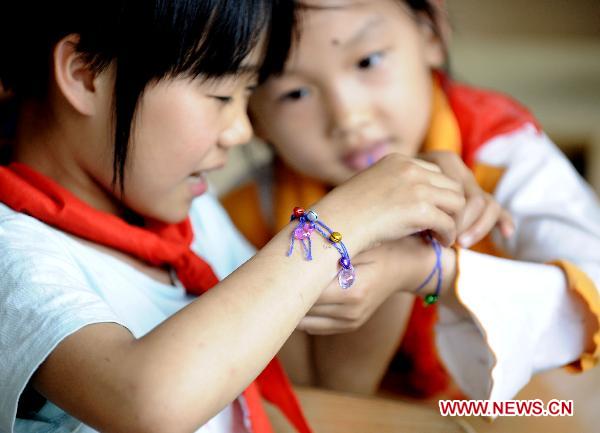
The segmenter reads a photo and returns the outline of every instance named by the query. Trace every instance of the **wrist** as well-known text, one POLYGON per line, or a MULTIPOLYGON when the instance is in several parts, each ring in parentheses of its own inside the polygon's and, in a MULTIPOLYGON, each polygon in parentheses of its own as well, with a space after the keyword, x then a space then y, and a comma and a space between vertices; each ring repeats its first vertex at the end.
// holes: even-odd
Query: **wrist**
POLYGON ((341 207, 336 199, 329 194, 306 210, 313 210, 319 215, 319 219, 324 222, 335 231, 341 233, 349 254, 352 257, 368 248, 369 242, 365 239, 366 235, 365 224, 357 220, 352 212, 345 212, 342 205, 341 207))
POLYGON ((435 250, 431 244, 424 240, 419 236, 413 235, 414 242, 414 253, 410 256, 412 260, 406 264, 412 271, 403 273, 404 277, 402 284, 404 290, 415 294, 424 296, 435 291, 437 279, 437 276, 432 274, 436 266, 436 254, 435 250))
POLYGON ((451 295, 454 293, 455 289, 457 273, 458 268, 457 264, 458 254, 454 248, 442 248, 442 261, 443 277, 441 293, 442 296, 447 295, 451 295))
POLYGON ((454 297, 454 291, 457 273, 457 256, 456 251, 452 248, 444 248, 434 241, 423 245, 421 257, 417 259, 419 264, 415 269, 419 270, 412 273, 414 277, 410 287, 417 295, 422 296, 427 303, 435 303, 438 298, 443 299, 447 297, 454 297))

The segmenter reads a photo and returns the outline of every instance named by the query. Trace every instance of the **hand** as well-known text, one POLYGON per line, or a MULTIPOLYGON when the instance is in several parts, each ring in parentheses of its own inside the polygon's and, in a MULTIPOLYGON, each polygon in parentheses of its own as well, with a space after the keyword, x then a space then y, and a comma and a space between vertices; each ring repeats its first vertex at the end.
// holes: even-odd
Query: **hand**
MULTIPOLYGON (((382 304, 392 295, 400 291, 412 293, 422 283, 435 265, 435 253, 430 244, 417 235, 380 245, 356 256, 353 260, 353 265, 356 271, 357 279, 354 285, 348 290, 341 290, 335 277, 299 324, 297 329, 316 335, 328 335, 355 331, 366 323, 382 304)), ((442 262, 444 275, 441 301, 451 302, 456 271, 454 250, 444 249, 442 262)), ((432 292, 436 281, 432 281, 427 287, 423 288, 422 294, 432 292)))
POLYGON ((464 192, 461 185, 442 174, 440 168, 433 164, 391 153, 368 169, 363 171, 333 190, 315 206, 323 221, 330 221, 333 228, 347 235, 344 241, 352 254, 369 248, 376 243, 399 239, 424 230, 431 230, 444 246, 448 246, 454 243, 456 237, 455 216, 462 212, 465 204, 464 192))
POLYGON ((458 214, 456 220, 458 239, 459 244, 464 248, 468 248, 483 239, 496 225, 504 237, 511 237, 514 231, 514 226, 510 214, 500 206, 494 197, 481 189, 472 173, 459 156, 451 152, 438 151, 419 155, 423 159, 436 164, 446 176, 461 184, 465 193, 466 205, 462 213, 458 214))

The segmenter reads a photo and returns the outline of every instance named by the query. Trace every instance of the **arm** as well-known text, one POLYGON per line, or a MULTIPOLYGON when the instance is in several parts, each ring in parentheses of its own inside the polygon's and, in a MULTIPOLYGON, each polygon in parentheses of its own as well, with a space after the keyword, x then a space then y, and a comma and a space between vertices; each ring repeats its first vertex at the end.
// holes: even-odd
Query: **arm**
MULTIPOLYGON (((143 337, 136 339, 118 325, 103 324, 88 326, 60 343, 40 368, 34 382, 40 392, 81 420, 104 431, 172 431, 174 425, 183 432, 197 428, 240 393, 271 359, 336 272, 338 256, 334 249, 324 250, 315 236, 315 251, 319 251, 319 258, 307 263, 298 253, 290 258, 285 256, 289 243, 290 225, 249 261, 210 291, 143 337)), ((374 243, 401 237, 425 229, 433 229, 446 245, 454 241, 454 223, 449 215, 458 212, 465 203, 459 187, 435 170, 426 169, 396 155, 381 161, 372 168, 339 187, 315 205, 324 221, 347 235, 346 244, 350 252, 364 250, 374 243)))
POLYGON ((507 399, 512 397, 537 372, 575 362, 582 356, 592 365, 597 355, 598 303, 597 287, 600 282, 600 212, 597 200, 566 160, 547 138, 527 127, 512 134, 494 139, 480 150, 479 162, 506 169, 495 191, 495 197, 512 215, 515 225, 515 234, 506 240, 498 236, 494 240, 512 259, 504 259, 465 250, 460 250, 458 265, 457 296, 472 314, 472 321, 447 309, 441 309, 438 330, 438 343, 441 355, 452 374, 468 395, 477 398, 507 399), (563 259, 575 265, 556 266, 548 263, 563 259), (476 357, 465 358, 462 353, 478 353, 476 357), (585 285, 588 295, 583 297, 581 291, 585 285))

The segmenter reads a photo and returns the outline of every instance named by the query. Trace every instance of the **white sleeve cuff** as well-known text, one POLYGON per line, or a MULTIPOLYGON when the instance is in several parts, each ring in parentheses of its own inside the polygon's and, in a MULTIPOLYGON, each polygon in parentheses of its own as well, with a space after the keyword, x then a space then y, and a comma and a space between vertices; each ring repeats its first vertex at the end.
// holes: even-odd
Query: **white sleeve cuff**
POLYGON ((470 398, 479 399, 501 400, 513 398, 535 373, 567 364, 579 358, 585 347, 584 306, 568 289, 563 271, 554 266, 508 260, 460 249, 458 262, 459 270, 456 285, 456 296, 470 314, 465 316, 440 304, 439 319, 436 332, 439 353, 449 372, 460 387, 470 398))

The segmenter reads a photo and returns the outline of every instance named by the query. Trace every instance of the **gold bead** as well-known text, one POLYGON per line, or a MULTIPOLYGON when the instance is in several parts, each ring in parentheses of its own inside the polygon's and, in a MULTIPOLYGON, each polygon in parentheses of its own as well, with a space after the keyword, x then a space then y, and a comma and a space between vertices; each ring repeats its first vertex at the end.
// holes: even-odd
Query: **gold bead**
POLYGON ((337 232, 332 232, 329 238, 332 242, 337 243, 341 242, 342 238, 342 237, 341 233, 337 232))

